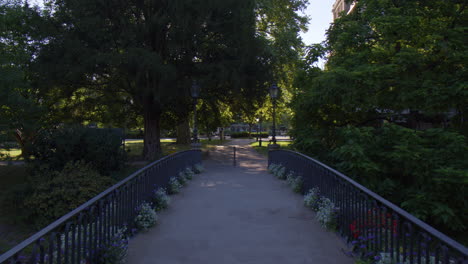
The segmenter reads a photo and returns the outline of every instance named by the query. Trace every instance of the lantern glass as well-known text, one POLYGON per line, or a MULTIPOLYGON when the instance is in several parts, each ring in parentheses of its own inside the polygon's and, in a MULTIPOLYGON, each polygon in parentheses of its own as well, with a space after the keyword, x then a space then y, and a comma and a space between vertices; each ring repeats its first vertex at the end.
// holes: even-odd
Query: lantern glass
POLYGON ((270 88, 269 90, 271 98, 276 99, 278 97, 279 89, 276 84, 277 83, 273 83, 270 88))
POLYGON ((200 92, 200 86, 198 85, 196 81, 194 81, 191 87, 191 96, 194 98, 199 98, 200 92))

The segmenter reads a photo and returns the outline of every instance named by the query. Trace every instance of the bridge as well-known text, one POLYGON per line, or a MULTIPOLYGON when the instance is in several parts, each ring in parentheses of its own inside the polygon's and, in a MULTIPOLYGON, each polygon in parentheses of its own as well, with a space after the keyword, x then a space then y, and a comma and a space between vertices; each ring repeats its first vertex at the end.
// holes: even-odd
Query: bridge
MULTIPOLYGON (((141 232, 129 238, 126 263, 324 263, 354 263, 356 259, 365 259, 372 263, 468 263, 468 249, 339 172, 303 154, 286 150, 271 150, 267 159, 257 153, 241 140, 234 140, 227 145, 219 146, 209 151, 208 157, 203 161, 206 171, 195 176, 188 186, 179 194, 172 196, 173 201, 168 209, 158 212, 160 222, 146 232, 141 232), (319 191, 321 197, 334 205, 335 224, 332 231, 323 228, 317 219, 319 213, 304 206, 303 197, 291 191, 285 182, 274 178, 267 170, 267 166, 281 168, 281 175, 295 175, 302 183, 296 191, 304 195, 311 189, 319 191), (233 154, 234 145, 236 149, 235 161, 233 154)), ((115 237, 121 235, 124 226, 131 235, 137 208, 149 198, 157 187, 169 187, 170 179, 189 167, 202 163, 202 154, 200 150, 188 150, 171 155, 148 165, 56 221, 1 256, 0 263, 102 263, 103 252, 108 252, 116 247, 126 247, 127 239, 123 245, 116 242, 115 237)))

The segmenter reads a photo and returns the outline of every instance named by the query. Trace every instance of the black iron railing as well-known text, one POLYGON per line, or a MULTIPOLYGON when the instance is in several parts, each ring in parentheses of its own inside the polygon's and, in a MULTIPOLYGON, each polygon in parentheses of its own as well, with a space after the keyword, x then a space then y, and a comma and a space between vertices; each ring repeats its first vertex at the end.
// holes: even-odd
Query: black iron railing
POLYGON ((137 213, 136 208, 151 197, 152 192, 159 187, 167 188, 170 177, 177 176, 180 171, 201 162, 201 150, 189 150, 172 154, 150 164, 131 175, 59 219, 2 255, 0 255, 0 263, 52 263, 65 264, 98 263, 98 257, 100 250, 113 243, 113 237, 119 233, 123 227, 131 225, 137 213))
POLYGON ((361 254, 370 254, 376 256, 376 260, 386 258, 389 263, 418 263, 436 264, 443 263, 464 264, 468 263, 468 249, 390 202, 339 172, 316 160, 297 152, 285 150, 270 150, 268 164, 282 164, 286 169, 287 174, 290 170, 303 177, 303 193, 314 187, 319 189, 320 194, 330 199, 338 209, 337 221, 338 231, 350 242, 359 244, 361 254))

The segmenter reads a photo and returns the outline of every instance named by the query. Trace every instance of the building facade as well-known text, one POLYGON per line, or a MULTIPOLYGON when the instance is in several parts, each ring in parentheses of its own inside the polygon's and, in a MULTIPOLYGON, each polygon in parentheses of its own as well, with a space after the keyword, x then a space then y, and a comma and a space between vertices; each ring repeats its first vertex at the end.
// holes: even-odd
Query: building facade
POLYGON ((348 14, 352 12, 356 4, 356 1, 342 0, 336 0, 332 8, 333 18, 334 20, 340 17, 341 13, 344 12, 346 13, 344 14, 348 14))

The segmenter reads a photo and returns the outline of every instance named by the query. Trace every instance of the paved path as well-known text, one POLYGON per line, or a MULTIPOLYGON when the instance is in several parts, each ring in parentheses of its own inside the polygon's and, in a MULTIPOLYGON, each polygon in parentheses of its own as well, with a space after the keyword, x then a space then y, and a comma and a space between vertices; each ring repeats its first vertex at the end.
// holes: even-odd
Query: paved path
MULTIPOLYGON (((221 146, 210 152, 209 159, 203 162, 207 171, 196 176, 180 194, 173 196, 170 208, 160 214, 160 223, 145 233, 139 234, 130 241, 128 263, 134 264, 147 263, 178 264, 229 264, 233 263, 246 264, 310 264, 329 264, 353 263, 353 260, 343 253, 344 243, 338 236, 323 229, 314 218, 314 213, 303 206, 301 196, 293 193, 282 181, 276 179, 265 171, 267 160, 248 147, 239 150, 239 162, 237 167, 232 167, 232 146, 221 146)), ((231 140, 230 145, 245 144, 246 140, 231 140)))

